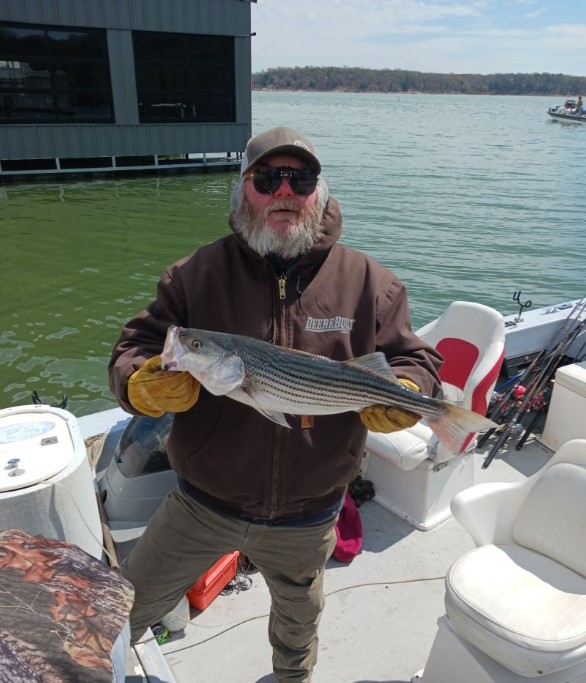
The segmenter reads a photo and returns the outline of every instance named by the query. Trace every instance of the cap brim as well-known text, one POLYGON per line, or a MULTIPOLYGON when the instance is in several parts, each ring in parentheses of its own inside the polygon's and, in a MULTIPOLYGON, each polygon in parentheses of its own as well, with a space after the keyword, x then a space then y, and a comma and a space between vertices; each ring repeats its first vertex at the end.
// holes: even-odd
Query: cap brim
POLYGON ((295 145, 281 145, 283 146, 278 146, 250 161, 245 169, 241 173, 245 173, 265 159, 277 155, 289 155, 302 159, 318 176, 321 171, 321 166, 318 160, 310 151, 306 150, 299 146, 295 145))

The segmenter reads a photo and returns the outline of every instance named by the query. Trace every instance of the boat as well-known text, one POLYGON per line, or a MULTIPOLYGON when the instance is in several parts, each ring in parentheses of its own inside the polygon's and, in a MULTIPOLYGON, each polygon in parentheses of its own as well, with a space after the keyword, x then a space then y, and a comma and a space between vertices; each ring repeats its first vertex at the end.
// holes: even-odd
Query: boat
MULTIPOLYGON (((446 613, 446 576, 451 567, 474 550, 478 540, 461 524, 462 511, 455 519, 449 497, 458 501, 481 484, 489 484, 492 490, 516 490, 549 465, 567 439, 581 447, 586 460, 586 431, 583 418, 586 407, 585 318, 586 298, 531 311, 520 302, 518 315, 498 316, 504 332, 504 355, 494 392, 492 410, 506 391, 548 348, 559 356, 554 391, 544 423, 535 428, 519 451, 515 434, 503 445, 488 467, 484 466, 499 433, 490 436, 481 448, 477 439, 452 462, 435 462, 426 456, 424 463, 405 467, 401 486, 420 499, 426 516, 439 481, 442 511, 418 523, 412 510, 393 510, 393 502, 385 501, 385 477, 396 478, 400 468, 367 443, 361 471, 362 482, 372 482, 375 497, 366 496, 358 508, 363 526, 362 549, 349 563, 330 558, 325 575, 326 606, 320 625, 320 649, 314 683, 410 683, 461 683, 472 680, 479 683, 515 683, 523 679, 450 631, 446 613), (566 371, 567 384, 561 381, 561 372, 566 371)), ((72 517, 91 517, 92 532, 65 519, 66 541, 92 545, 101 526, 105 548, 110 550, 110 561, 103 554, 102 561, 113 566, 129 552, 153 512, 176 480, 166 461, 165 440, 171 418, 134 418, 119 408, 73 419, 64 408, 33 405, 0 410, 0 446, 17 446, 11 419, 32 414, 31 424, 46 423, 55 416, 66 416, 78 445, 82 438, 97 495, 99 519, 86 506, 91 497, 87 482, 78 494, 78 510, 72 517)), ((261 575, 245 563, 233 566, 223 590, 201 610, 183 603, 169 617, 180 629, 154 627, 142 643, 124 649, 124 673, 126 683, 185 683, 196 680, 200 683, 269 683, 272 679, 271 652, 266 633, 270 598, 261 575)), ((577 678, 543 676, 547 682, 586 681, 583 668, 577 678)), ((422 337, 437 328, 437 320, 420 330, 422 337)), ((39 436, 37 427, 27 427, 27 436, 39 436)), ((72 488, 63 500, 72 499, 72 488)), ((5 512, 0 494, 0 512, 5 512)))
POLYGON ((582 106, 578 112, 577 107, 577 103, 574 99, 569 99, 562 105, 558 105, 548 108, 548 115, 555 119, 581 123, 586 122, 586 112, 582 106))

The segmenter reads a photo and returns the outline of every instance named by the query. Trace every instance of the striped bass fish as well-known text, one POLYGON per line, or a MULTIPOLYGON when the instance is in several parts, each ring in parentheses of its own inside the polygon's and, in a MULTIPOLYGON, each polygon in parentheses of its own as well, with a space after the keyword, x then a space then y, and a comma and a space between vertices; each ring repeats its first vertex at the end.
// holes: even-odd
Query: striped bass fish
POLYGON ((252 407, 269 419, 284 427, 290 427, 284 415, 328 415, 351 411, 360 411, 368 406, 379 405, 407 410, 424 418, 437 437, 450 451, 457 453, 468 434, 497 426, 492 421, 478 414, 445 401, 424 396, 400 384, 389 366, 383 353, 377 352, 345 361, 339 361, 297 350, 285 348, 244 336, 170 326, 162 354, 162 367, 167 370, 189 372, 213 395, 224 395, 252 407))

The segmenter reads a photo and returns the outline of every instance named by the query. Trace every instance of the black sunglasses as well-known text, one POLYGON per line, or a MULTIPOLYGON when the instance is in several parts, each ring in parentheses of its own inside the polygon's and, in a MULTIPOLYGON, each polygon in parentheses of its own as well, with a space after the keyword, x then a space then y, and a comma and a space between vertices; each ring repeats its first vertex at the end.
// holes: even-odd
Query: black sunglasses
POLYGON ((281 185, 283 179, 286 179, 294 192, 301 196, 307 196, 313 193, 316 188, 318 180, 317 174, 313 171, 309 169, 297 169, 285 166, 280 167, 260 167, 249 172, 244 175, 245 178, 252 178, 253 184, 258 193, 267 195, 276 192, 281 185))

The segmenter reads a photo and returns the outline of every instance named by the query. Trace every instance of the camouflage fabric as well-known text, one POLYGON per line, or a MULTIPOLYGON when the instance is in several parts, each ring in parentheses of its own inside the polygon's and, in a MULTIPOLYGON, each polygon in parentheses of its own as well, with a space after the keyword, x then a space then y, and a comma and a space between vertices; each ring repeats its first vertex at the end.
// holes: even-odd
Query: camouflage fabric
POLYGON ((20 530, 0 531, 0 679, 0 683, 111 683, 113 674, 110 652, 128 617, 134 597, 132 585, 104 564, 74 545, 40 536, 32 536, 20 530))

